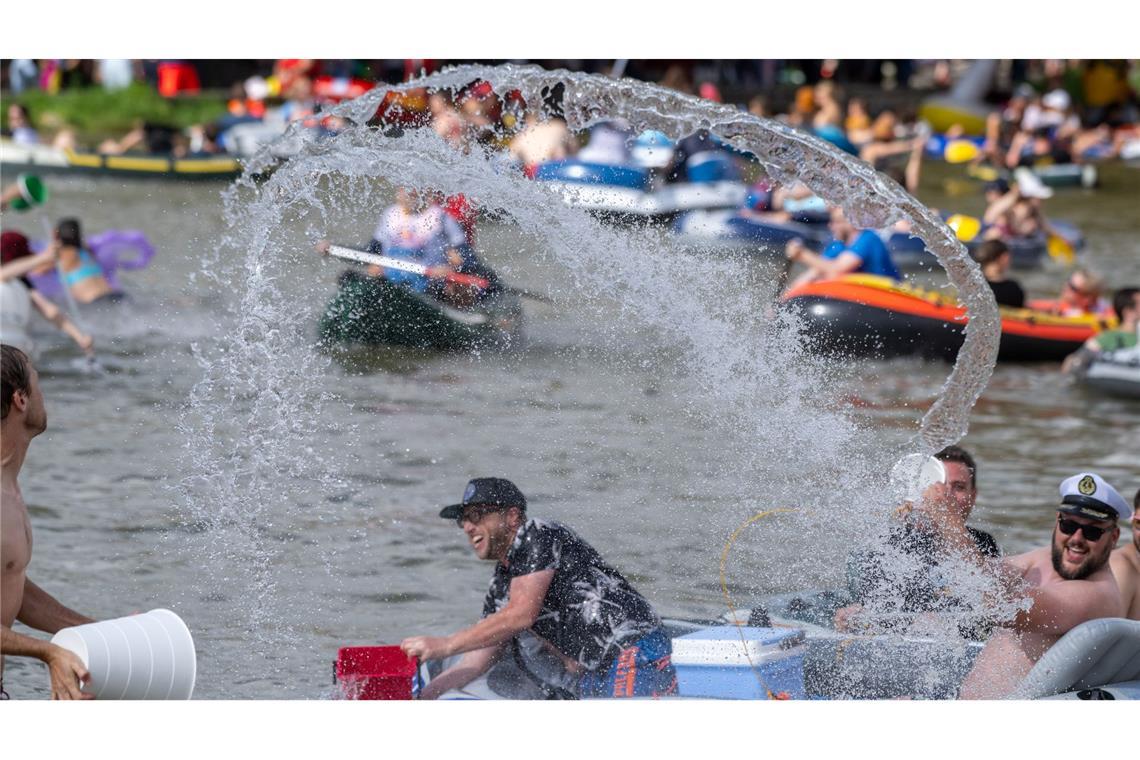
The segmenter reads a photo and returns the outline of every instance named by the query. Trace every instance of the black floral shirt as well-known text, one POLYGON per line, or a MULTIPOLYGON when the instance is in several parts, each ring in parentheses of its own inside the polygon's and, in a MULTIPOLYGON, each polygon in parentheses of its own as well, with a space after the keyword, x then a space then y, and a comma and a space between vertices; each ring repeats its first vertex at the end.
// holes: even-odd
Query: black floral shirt
POLYGON ((619 572, 604 562, 599 553, 570 529, 559 523, 529 519, 518 531, 504 563, 497 563, 483 609, 484 618, 507 605, 511 582, 514 578, 550 569, 555 571, 538 617, 531 630, 589 671, 609 664, 619 651, 659 626, 661 621, 651 606, 619 572))

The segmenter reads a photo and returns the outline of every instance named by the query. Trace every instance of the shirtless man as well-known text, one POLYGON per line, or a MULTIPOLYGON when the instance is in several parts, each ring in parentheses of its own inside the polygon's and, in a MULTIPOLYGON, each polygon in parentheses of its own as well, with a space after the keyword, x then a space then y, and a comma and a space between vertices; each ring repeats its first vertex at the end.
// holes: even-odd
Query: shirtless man
POLYGON ((1061 498, 1051 546, 1009 558, 1003 565, 1001 578, 1011 600, 1028 596, 1031 606, 1021 610, 1010 620, 1004 621, 987 643, 963 683, 959 696, 963 699, 994 699, 1009 695, 1033 667, 1037 660, 1062 636, 1077 625, 1096 618, 1119 617, 1124 614, 1119 589, 1107 562, 1119 536, 1118 519, 1131 519, 1132 509, 1116 490, 1095 473, 1081 472, 1061 482, 1061 498))
POLYGON ((1115 550, 1110 557, 1110 567, 1120 589, 1125 617, 1135 620, 1140 620, 1140 516, 1137 512, 1140 508, 1140 490, 1138 490, 1133 501, 1132 532, 1133 538, 1132 543, 1115 550))
MULTIPOLYGON (((54 633, 61 629, 94 621, 64 606, 30 580, 26 574, 32 552, 32 530, 26 507, 17 480, 31 440, 46 429, 47 417, 37 372, 23 352, 4 344, 0 349, 0 373, 2 377, 2 417, 0 421, 0 446, 2 450, 2 472, 0 476, 0 626, 0 679, 3 673, 3 658, 8 655, 36 657, 48 665, 53 699, 89 699, 94 697, 80 690, 80 682, 88 682, 89 674, 79 657, 67 650, 43 640, 14 632, 10 628, 16 620, 34 629, 54 633)), ((0 698, 7 697, 0 685, 0 698)))

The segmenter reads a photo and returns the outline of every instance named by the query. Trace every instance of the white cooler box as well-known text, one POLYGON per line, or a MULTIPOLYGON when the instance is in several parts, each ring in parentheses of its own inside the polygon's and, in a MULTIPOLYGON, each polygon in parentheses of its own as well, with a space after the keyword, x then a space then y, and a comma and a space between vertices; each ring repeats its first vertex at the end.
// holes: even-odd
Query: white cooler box
POLYGON ((770 693, 778 698, 805 699, 804 678, 805 634, 801 629, 752 627, 727 625, 707 628, 672 639, 672 661, 678 676, 678 692, 680 696, 731 699, 767 699, 770 693))

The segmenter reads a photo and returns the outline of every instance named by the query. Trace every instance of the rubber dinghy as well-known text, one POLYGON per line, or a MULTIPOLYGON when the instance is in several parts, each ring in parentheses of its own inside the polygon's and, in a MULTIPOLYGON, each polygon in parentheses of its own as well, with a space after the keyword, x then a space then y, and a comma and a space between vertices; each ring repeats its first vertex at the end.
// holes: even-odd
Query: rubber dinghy
MULTIPOLYGON (((980 641, 951 646, 930 639, 904 635, 860 635, 843 633, 772 614, 761 608, 731 612, 719 620, 695 621, 666 618, 663 623, 673 642, 672 662, 678 673, 678 698, 746 700, 779 699, 889 699, 898 698, 953 699, 983 646, 980 641)), ((1021 699, 1140 699, 1140 621, 1108 618, 1089 621, 1069 631, 1040 659, 1011 695, 1021 699)), ((503 657, 489 672, 466 686, 443 694, 443 699, 544 699, 573 698, 554 658, 525 633, 513 656, 503 657)), ((424 684, 457 659, 421 663, 418 676, 424 684)))
POLYGON ((534 172, 534 179, 554 187, 569 206, 586 210, 607 218, 646 219, 670 216, 687 210, 738 207, 747 196, 747 186, 736 180, 713 180, 660 184, 648 169, 634 165, 611 165, 571 159, 541 163, 534 172))
POLYGON ((521 339, 523 318, 520 297, 513 292, 501 290, 469 308, 458 308, 381 277, 370 277, 354 271, 347 271, 339 278, 339 291, 326 308, 319 324, 320 339, 325 345, 342 344, 391 345, 449 350, 461 350, 484 346, 510 346, 521 339))
POLYGON ((1081 377, 1083 384, 1091 390, 1108 395, 1127 398, 1140 399, 1140 346, 1104 353, 1093 360, 1081 377))
POLYGON ((675 220, 672 230, 675 237, 683 243, 719 248, 748 250, 771 255, 783 261, 785 245, 792 239, 799 238, 810 248, 817 251, 822 249, 828 236, 826 227, 795 222, 779 222, 767 220, 755 215, 731 209, 715 210, 696 210, 683 213, 675 220))
POLYGON ((166 155, 125 154, 114 155, 58 149, 40 145, 28 146, 0 140, 0 165, 5 173, 30 172, 45 174, 91 175, 174 180, 230 180, 240 175, 242 168, 237 158, 225 155, 179 158, 166 155))
MULTIPOLYGON (((1031 171, 1044 185, 1055 188, 1078 187, 1089 189, 1096 187, 1099 181, 1099 174, 1096 166, 1092 164, 1041 164, 1030 167, 1031 171)), ((971 165, 967 170, 968 176, 981 181, 990 181, 1000 178, 1009 180, 1013 173, 1003 168, 998 168, 988 165, 971 165)))
MULTIPOLYGON (((849 356, 883 358, 914 356, 930 359, 954 360, 964 340, 964 327, 968 320, 965 309, 952 295, 899 283, 887 278, 869 275, 850 275, 842 278, 806 284, 787 292, 780 300, 789 308, 795 309, 802 318, 812 349, 849 356)), ((1059 361, 1080 347, 1089 337, 1113 325, 1111 321, 1091 315, 1060 317, 1044 311, 1048 302, 1030 302, 1033 308, 1017 309, 1001 307, 1002 329, 998 359, 1004 361, 1059 361)))

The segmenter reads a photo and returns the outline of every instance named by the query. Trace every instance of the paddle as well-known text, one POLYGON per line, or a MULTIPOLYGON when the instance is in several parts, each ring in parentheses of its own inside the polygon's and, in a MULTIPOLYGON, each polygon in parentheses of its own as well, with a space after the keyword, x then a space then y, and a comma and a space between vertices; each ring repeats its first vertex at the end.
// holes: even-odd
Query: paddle
MULTIPOLYGON (((330 245, 326 253, 340 259, 384 267, 427 276, 428 268, 421 264, 337 245, 330 245)), ((443 276, 443 280, 484 289, 490 285, 488 280, 479 276, 451 272, 443 276)), ((501 285, 503 289, 537 301, 550 304, 555 303, 551 298, 511 286, 501 285)))
MULTIPOLYGON (((329 245, 328 254, 341 259, 388 268, 411 273, 427 276, 429 268, 415 262, 381 255, 337 245, 329 245)), ((490 281, 481 277, 451 272, 443 276, 443 280, 459 284, 484 289, 488 287, 490 281)))
POLYGON ((1072 264, 1075 258, 1075 251, 1073 245, 1067 240, 1060 236, 1051 234, 1047 241, 1047 251, 1050 257, 1065 264, 1072 264))

